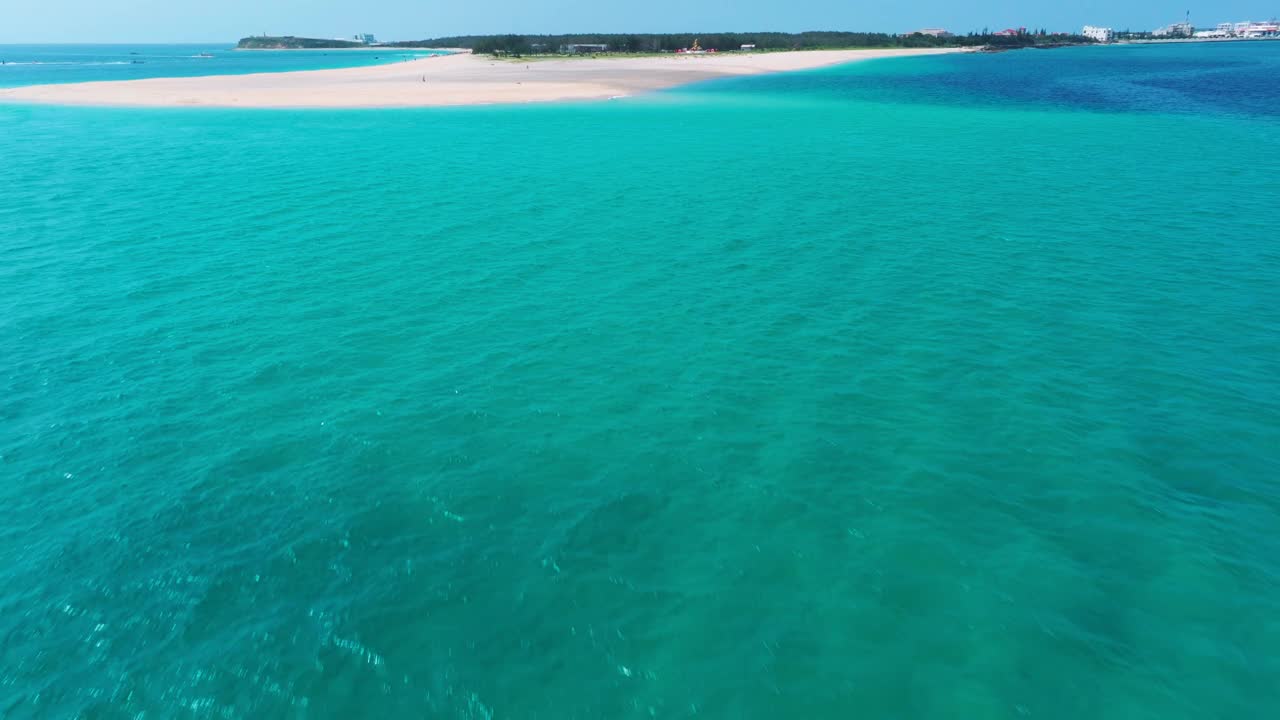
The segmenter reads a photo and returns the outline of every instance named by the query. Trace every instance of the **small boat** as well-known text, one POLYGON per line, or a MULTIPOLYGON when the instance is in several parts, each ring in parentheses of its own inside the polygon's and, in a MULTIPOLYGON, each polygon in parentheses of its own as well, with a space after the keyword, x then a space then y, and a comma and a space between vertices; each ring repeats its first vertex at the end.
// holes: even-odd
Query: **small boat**
POLYGON ((200 53, 197 55, 193 57, 202 58, 212 58, 216 57, 212 54, 208 53, 200 53))

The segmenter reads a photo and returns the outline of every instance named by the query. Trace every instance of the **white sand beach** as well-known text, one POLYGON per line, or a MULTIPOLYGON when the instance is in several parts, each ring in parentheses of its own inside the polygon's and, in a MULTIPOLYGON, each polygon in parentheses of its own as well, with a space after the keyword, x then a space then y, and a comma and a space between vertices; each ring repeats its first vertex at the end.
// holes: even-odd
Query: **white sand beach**
POLYGON ((313 71, 138 80, 20 87, 0 90, 0 101, 81 105, 171 107, 184 106, 270 108, 357 108, 445 106, 603 99, 640 93, 718 77, 802 70, 869 59, 957 52, 953 49, 893 49, 774 52, 770 53, 729 53, 689 56, 617 57, 542 59, 525 62, 467 54, 442 55, 377 66, 313 71))

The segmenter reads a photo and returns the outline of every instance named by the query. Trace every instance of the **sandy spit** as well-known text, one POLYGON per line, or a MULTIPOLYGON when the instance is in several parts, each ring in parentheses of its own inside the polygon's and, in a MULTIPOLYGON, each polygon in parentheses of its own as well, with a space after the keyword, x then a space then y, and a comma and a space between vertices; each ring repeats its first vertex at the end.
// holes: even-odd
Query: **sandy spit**
POLYGON ((945 53, 955 50, 893 50, 802 51, 752 54, 734 53, 694 56, 572 58, 521 62, 467 54, 444 55, 374 66, 327 70, 31 86, 0 90, 0 101, 78 105, 151 107, 356 108, 448 106, 606 99, 631 95, 719 77, 802 70, 869 59, 945 53))

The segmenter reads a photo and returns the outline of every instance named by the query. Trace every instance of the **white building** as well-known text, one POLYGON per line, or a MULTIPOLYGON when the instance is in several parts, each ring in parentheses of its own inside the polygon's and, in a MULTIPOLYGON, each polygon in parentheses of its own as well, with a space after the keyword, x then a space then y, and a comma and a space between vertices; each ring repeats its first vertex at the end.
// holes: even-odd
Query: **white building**
POLYGON ((575 44, 566 44, 560 46, 560 54, 585 54, 604 53, 608 51, 608 44, 602 44, 573 43, 575 44))
POLYGON ((1237 23, 1234 28, 1236 37, 1249 38, 1254 38, 1275 37, 1280 34, 1280 25, 1275 21, 1269 22, 1253 22, 1237 23))
POLYGON ((1196 37, 1243 38, 1249 39, 1258 38, 1268 38, 1280 36, 1280 23, 1274 20, 1266 22, 1253 22, 1219 23, 1215 30, 1196 33, 1196 37))
POLYGON ((1168 26, 1154 30, 1151 34, 1155 37, 1193 37, 1195 30, 1194 26, 1188 22, 1172 24, 1168 26))
POLYGON ((1112 28, 1087 25, 1083 27, 1082 35, 1097 42, 1104 43, 1111 42, 1114 38, 1114 32, 1112 28))

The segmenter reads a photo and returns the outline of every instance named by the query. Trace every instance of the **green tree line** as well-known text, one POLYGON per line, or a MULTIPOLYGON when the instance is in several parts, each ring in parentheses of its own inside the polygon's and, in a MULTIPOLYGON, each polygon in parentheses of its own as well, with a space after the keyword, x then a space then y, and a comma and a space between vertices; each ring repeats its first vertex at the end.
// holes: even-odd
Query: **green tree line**
POLYGON ((241 49, 330 49, 364 47, 363 43, 351 41, 297 37, 293 36, 254 36, 240 39, 237 47, 241 49))

